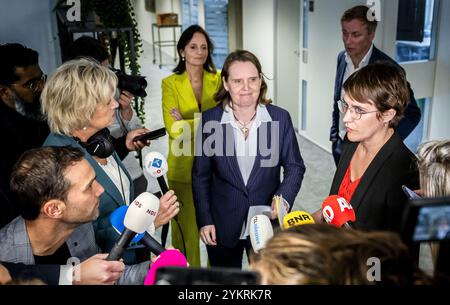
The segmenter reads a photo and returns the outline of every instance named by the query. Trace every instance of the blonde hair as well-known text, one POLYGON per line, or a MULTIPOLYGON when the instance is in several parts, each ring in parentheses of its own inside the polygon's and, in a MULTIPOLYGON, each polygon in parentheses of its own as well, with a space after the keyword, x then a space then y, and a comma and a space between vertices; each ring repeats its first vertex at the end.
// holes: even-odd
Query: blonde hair
POLYGON ((420 178, 421 189, 426 197, 441 197, 450 195, 450 140, 433 140, 421 144, 418 151, 418 159, 420 178))
POLYGON ((409 253, 407 246, 403 244, 399 236, 390 232, 367 232, 333 227, 325 224, 313 224, 294 228, 276 233, 273 238, 268 241, 265 248, 252 261, 250 267, 260 273, 264 284, 316 285, 379 284, 386 284, 405 285, 424 283, 429 283, 429 278, 418 269, 409 253), (369 280, 367 275, 370 267, 369 260, 374 257, 380 259, 381 277, 380 282, 373 282, 369 280))
POLYGON ((75 130, 80 129, 89 124, 94 114, 98 104, 108 104, 115 93, 117 84, 117 77, 111 70, 87 59, 75 59, 67 62, 60 66, 47 82, 41 95, 41 103, 42 113, 46 116, 51 132, 69 135, 75 130))

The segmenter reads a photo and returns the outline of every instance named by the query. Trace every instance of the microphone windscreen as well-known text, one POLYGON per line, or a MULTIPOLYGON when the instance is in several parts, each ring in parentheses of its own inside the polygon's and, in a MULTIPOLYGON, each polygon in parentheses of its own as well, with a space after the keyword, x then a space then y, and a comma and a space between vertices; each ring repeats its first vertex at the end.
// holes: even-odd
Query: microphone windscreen
MULTIPOLYGON (((124 205, 116 209, 110 216, 110 221, 113 228, 119 235, 121 235, 125 228, 124 223, 125 216, 128 209, 128 206, 124 205)), ((143 237, 145 233, 140 233, 142 234, 136 234, 132 241, 134 243, 139 242, 143 237)))
POLYGON ((315 223, 313 217, 308 213, 304 211, 293 211, 284 216, 283 223, 283 229, 287 229, 291 227, 299 226, 307 224, 313 224, 315 223))
POLYGON ((257 253, 265 247, 267 241, 274 235, 272 225, 269 218, 265 215, 259 214, 251 218, 250 229, 250 239, 253 250, 257 253))
POLYGON ((167 173, 168 169, 168 164, 166 159, 162 154, 158 152, 152 151, 147 154, 144 159, 144 166, 143 166, 146 172, 153 177, 156 178, 160 177, 167 173))
POLYGON ((156 260, 151 266, 144 281, 144 285, 153 285, 155 282, 156 272, 159 268, 167 266, 171 266, 188 267, 188 264, 186 258, 179 250, 173 249, 163 251, 156 260))
POLYGON ((130 230, 139 234, 145 232, 153 222, 159 209, 159 199, 151 193, 147 192, 142 192, 129 206, 127 212, 124 219, 124 226, 130 230))
POLYGON ((327 197, 324 201, 322 205, 322 214, 327 223, 329 223, 337 227, 343 226, 346 222, 354 222, 356 218, 354 210, 350 204, 343 198, 337 195, 332 195, 327 197))

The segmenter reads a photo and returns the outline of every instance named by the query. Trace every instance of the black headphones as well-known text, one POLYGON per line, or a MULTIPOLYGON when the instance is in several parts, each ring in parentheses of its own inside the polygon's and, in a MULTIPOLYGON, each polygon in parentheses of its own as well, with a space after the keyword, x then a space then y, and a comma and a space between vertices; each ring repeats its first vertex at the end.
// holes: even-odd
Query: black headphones
POLYGON ((110 133, 108 127, 100 130, 89 138, 86 142, 82 142, 79 138, 75 137, 74 138, 90 155, 99 157, 100 158, 106 158, 112 155, 114 151, 114 149, 111 138, 110 133))

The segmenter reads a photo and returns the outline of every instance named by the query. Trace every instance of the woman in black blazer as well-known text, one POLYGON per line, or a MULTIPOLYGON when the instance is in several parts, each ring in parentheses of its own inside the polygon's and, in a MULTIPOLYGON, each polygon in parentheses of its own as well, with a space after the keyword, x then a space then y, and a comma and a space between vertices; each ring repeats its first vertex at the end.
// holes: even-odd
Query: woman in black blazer
POLYGON ((403 143, 402 139, 396 134, 395 129, 403 114, 409 100, 409 96, 406 78, 404 72, 396 66, 386 62, 380 62, 365 67, 351 75, 344 84, 344 97, 339 102, 339 109, 344 115, 344 123, 347 129, 342 156, 335 174, 330 192, 345 198, 354 208, 356 216, 355 227, 359 229, 400 231, 403 209, 407 200, 400 186, 405 185, 413 189, 419 189, 419 182, 415 156, 403 143))

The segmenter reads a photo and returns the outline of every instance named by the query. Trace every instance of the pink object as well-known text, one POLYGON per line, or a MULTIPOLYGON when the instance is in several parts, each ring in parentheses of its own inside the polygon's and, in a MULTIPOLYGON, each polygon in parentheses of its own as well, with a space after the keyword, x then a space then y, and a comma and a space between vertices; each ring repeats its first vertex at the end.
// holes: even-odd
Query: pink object
POLYGON ((156 272, 160 267, 171 266, 176 266, 187 267, 187 261, 185 257, 179 250, 174 249, 170 249, 161 253, 154 263, 152 264, 146 277, 143 285, 154 285, 155 282, 156 272))

